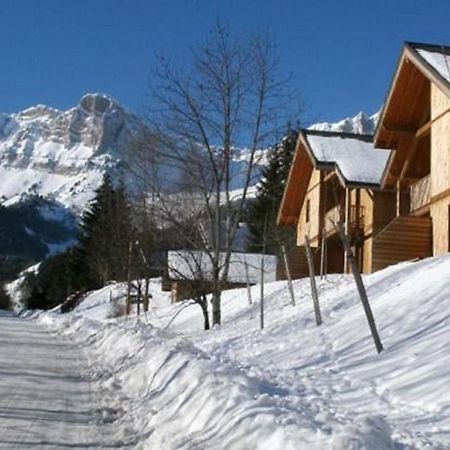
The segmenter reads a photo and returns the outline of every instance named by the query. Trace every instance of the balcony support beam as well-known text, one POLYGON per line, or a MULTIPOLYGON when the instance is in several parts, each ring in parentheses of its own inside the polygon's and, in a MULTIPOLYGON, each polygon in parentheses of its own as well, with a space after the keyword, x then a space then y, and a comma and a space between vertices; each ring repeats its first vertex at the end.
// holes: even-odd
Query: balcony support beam
MULTIPOLYGON (((351 194, 351 189, 346 187, 345 192, 345 205, 344 214, 345 212, 344 221, 344 231, 346 236, 349 236, 350 214, 350 210, 351 200, 350 198, 351 194)), ((344 273, 348 273, 348 253, 346 247, 344 250, 344 273)))

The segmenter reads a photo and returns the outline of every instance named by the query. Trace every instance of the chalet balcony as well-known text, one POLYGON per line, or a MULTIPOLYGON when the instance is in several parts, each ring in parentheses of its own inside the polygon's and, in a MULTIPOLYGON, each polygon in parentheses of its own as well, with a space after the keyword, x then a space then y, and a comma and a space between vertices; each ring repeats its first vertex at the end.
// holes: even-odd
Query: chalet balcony
MULTIPOLYGON (((345 210, 343 206, 338 205, 328 210, 325 214, 324 233, 326 237, 330 236, 336 232, 333 223, 341 222, 344 223, 345 221, 345 210)), ((350 205, 349 227, 349 231, 351 235, 357 234, 364 229, 365 215, 365 208, 362 206, 350 205)))
POLYGON ((428 175, 411 185, 410 190, 410 207, 411 213, 429 204, 431 199, 430 190, 430 175, 428 175))
POLYGON ((333 224, 342 221, 344 221, 345 217, 344 210, 339 204, 329 210, 325 213, 324 228, 324 233, 326 237, 327 237, 335 233, 335 229, 333 224))

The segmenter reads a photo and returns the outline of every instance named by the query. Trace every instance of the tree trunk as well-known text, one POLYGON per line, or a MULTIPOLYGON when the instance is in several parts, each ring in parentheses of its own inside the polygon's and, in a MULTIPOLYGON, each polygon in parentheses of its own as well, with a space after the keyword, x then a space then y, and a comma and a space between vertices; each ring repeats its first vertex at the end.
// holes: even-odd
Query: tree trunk
POLYGON ((148 312, 149 306, 149 279, 147 276, 145 279, 145 288, 143 302, 144 312, 148 312))
POLYGON ((205 330, 209 330, 210 328, 210 324, 208 312, 208 307, 206 295, 202 295, 201 300, 199 303, 202 309, 203 316, 204 320, 204 328, 205 330))
POLYGON ((212 310, 213 326, 216 325, 220 325, 221 323, 221 293, 219 289, 216 289, 212 294, 212 310))

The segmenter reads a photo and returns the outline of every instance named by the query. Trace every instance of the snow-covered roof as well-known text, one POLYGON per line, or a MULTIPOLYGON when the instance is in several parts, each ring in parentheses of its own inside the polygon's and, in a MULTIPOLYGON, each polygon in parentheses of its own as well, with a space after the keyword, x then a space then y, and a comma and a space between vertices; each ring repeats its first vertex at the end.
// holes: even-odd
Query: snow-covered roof
POLYGON ((410 45, 418 54, 421 57, 445 80, 450 83, 450 47, 437 45, 426 44, 410 43, 410 45))
POLYGON ((366 135, 328 132, 312 130, 303 130, 303 134, 307 141, 310 153, 314 160, 317 167, 326 167, 335 168, 340 177, 345 185, 357 184, 358 185, 368 185, 379 186, 390 154, 390 150, 380 150, 373 147, 372 136, 366 135))
MULTIPOLYGON (((266 255, 250 253, 239 253, 235 252, 231 254, 228 277, 228 282, 237 283, 246 283, 248 274, 248 280, 251 285, 260 282, 261 272, 263 266, 265 282, 276 281, 276 273, 277 257, 272 255, 266 255)), ((210 257, 206 252, 198 251, 177 250, 168 252, 168 263, 169 277, 172 279, 182 279, 193 280, 202 278, 207 280, 211 278, 212 266, 210 257)), ((220 260, 224 261, 225 254, 221 253, 220 260)))

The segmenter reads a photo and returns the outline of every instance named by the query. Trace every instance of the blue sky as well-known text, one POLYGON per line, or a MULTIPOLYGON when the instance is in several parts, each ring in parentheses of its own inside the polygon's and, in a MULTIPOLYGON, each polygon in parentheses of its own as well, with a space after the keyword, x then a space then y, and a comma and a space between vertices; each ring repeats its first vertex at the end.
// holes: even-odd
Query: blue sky
POLYGON ((271 31, 276 39, 283 70, 292 74, 306 106, 303 121, 335 121, 363 110, 371 114, 381 106, 393 73, 402 42, 406 40, 450 45, 450 1, 446 0, 359 0, 295 0, 86 0, 2 0, 0 14, 0 111, 9 113, 40 103, 63 109, 75 105, 84 93, 101 91, 111 94, 126 106, 138 112, 145 108, 146 81, 156 52, 162 50, 178 59, 185 58, 189 49, 204 38, 218 16, 239 32, 271 31))

